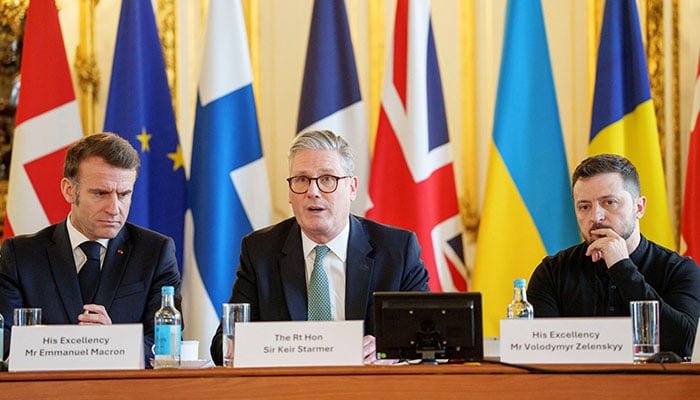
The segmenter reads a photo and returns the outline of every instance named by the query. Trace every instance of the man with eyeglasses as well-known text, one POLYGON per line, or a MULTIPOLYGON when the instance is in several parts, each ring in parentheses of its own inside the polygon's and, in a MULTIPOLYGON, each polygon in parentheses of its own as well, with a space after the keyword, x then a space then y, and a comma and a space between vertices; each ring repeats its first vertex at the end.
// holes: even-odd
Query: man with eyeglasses
MULTIPOLYGON (((229 303, 251 303, 251 321, 323 320, 364 320, 364 355, 366 363, 376 362, 372 295, 376 291, 428 291, 428 274, 421 259, 421 248, 414 233, 349 214, 351 204, 356 198, 358 179, 354 174, 354 164, 352 151, 345 139, 329 131, 308 131, 297 136, 289 149, 289 201, 295 216, 277 224, 249 234, 242 241, 239 267, 229 303), (323 296, 318 296, 317 287, 327 288, 323 296), (320 297, 327 299, 319 305, 315 299, 320 297)), ((222 328, 219 324, 210 349, 213 360, 218 365, 222 365, 222 328)))

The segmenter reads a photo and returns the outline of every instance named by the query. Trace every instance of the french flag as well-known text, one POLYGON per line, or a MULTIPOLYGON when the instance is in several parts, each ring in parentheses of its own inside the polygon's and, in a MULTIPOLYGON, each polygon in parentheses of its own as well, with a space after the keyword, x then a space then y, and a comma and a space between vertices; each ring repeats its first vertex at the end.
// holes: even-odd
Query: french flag
POLYGON ((343 0, 316 0, 314 4, 298 118, 297 133, 312 130, 329 130, 345 138, 353 150, 355 157, 355 174, 359 180, 357 196, 350 210, 355 214, 364 215, 368 205, 367 189, 369 160, 368 127, 364 104, 362 100, 345 5, 343 0))
POLYGON ((200 354, 208 354, 208 345, 216 329, 222 310, 222 305, 229 299, 237 268, 242 236, 270 224, 271 212, 268 179, 260 138, 252 82, 252 74, 246 30, 240 1, 212 0, 209 5, 209 12, 205 35, 193 139, 192 165, 188 191, 190 206, 186 226, 186 236, 191 238, 185 248, 185 269, 183 275, 183 308, 187 317, 186 337, 200 340, 200 354))
POLYGON ((82 129, 55 2, 51 1, 31 1, 27 9, 21 67, 21 83, 14 135, 5 220, 3 238, 33 232, 66 218, 70 207, 61 194, 60 183, 63 176, 64 157, 68 147, 82 137, 82 129))
POLYGON ((399 0, 397 4, 393 44, 389 51, 382 95, 378 129, 371 169, 369 192, 373 206, 367 213, 368 218, 414 231, 417 235, 423 251, 423 259, 430 276, 429 284, 432 291, 463 291, 467 288, 462 246, 462 232, 442 88, 430 17, 430 2, 399 0))

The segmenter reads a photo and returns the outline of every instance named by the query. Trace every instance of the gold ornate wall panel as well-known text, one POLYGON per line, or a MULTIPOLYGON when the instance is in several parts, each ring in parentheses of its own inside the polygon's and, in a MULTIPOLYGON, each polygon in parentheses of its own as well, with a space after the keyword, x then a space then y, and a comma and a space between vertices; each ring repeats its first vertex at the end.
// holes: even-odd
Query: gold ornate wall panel
POLYGON ((683 195, 681 189, 682 185, 681 172, 683 168, 681 164, 681 132, 680 127, 681 115, 680 111, 681 107, 680 102, 680 61, 679 16, 679 5, 678 0, 672 0, 671 10, 672 14, 671 20, 672 40, 671 46, 672 58, 671 77, 672 97, 673 105, 672 109, 673 133, 672 150, 673 156, 672 177, 668 178, 673 180, 673 187, 676 188, 672 201, 673 207, 672 212, 678 222, 675 228, 675 234, 678 239, 677 248, 680 248, 680 225, 683 195))
POLYGON ((368 6, 369 32, 369 72, 369 106, 370 138, 370 147, 371 153, 373 152, 375 135, 378 127, 379 112, 385 60, 385 51, 386 45, 385 41, 384 10, 382 2, 370 0, 368 6))
POLYGON ((177 63, 177 11, 176 0, 158 0, 156 15, 160 38, 163 50, 167 76, 172 98, 172 102, 175 115, 178 115, 177 76, 178 76, 177 63))
POLYGON ((661 150, 662 155, 666 155, 666 146, 665 111, 664 104, 666 99, 665 86, 665 68, 664 57, 666 48, 664 38, 664 19, 663 0, 646 0, 646 18, 645 22, 646 30, 644 34, 647 55, 647 59, 652 97, 656 114, 661 150))
POLYGON ((88 135, 97 130, 95 118, 96 114, 97 98, 100 86, 100 73, 95 59, 94 36, 94 24, 95 7, 99 0, 80 0, 79 11, 80 20, 79 23, 80 40, 76 50, 76 55, 74 63, 80 92, 78 96, 79 107, 82 123, 83 134, 88 135))
POLYGON ((678 64, 679 55, 678 30, 678 0, 647 0, 642 3, 644 12, 640 12, 640 16, 643 20, 642 26, 646 28, 643 34, 645 39, 650 82, 651 92, 656 113, 660 144, 666 179, 667 190, 669 194, 670 213, 675 224, 673 229, 676 238, 679 237, 680 228, 679 224, 682 204, 681 189, 680 122, 679 102, 680 92, 678 82, 679 69, 678 64), (671 26, 666 26, 667 12, 671 13, 671 26), (666 115, 669 103, 672 111, 671 115, 666 115), (670 94, 668 88, 668 80, 671 80, 670 94), (671 71, 667 71, 669 59, 671 71), (671 30, 671 35, 667 35, 667 30, 671 30))
POLYGON ((470 241, 475 240, 479 223, 479 208, 477 170, 477 123, 476 118, 477 114, 476 99, 476 69, 475 62, 476 58, 475 7, 472 0, 460 0, 460 13, 461 25, 459 38, 462 50, 460 63, 462 111, 462 130, 461 134, 463 143, 461 154, 464 167, 462 172, 464 185, 464 189, 459 201, 462 221, 466 233, 470 241))

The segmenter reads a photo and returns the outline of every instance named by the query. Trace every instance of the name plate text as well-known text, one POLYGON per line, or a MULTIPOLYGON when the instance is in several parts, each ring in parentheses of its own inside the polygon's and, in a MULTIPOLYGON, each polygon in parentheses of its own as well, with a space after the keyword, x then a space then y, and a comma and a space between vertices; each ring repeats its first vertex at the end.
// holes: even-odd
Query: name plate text
POLYGON ((113 325, 53 325, 13 326, 10 349, 9 371, 39 371, 144 369, 144 357, 143 330, 141 324, 115 324, 113 325))
POLYGON ((554 364, 569 363, 633 363, 631 318, 627 317, 607 317, 605 318, 542 318, 530 320, 501 320, 500 331, 501 361, 511 363, 550 363, 554 364))
POLYGON ((239 323, 235 325, 234 367, 267 367, 290 366, 332 366, 363 365, 363 321, 287 321, 285 322, 259 322, 239 323))

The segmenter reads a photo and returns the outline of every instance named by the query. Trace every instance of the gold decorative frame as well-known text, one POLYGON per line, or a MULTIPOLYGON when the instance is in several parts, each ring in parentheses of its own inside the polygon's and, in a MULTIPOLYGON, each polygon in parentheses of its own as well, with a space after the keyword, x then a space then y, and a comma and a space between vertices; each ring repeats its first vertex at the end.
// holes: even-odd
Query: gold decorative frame
POLYGON ((100 80, 99 69, 95 60, 94 41, 94 23, 95 7, 99 0, 81 0, 79 13, 80 17, 79 25, 80 41, 76 49, 76 57, 74 62, 80 93, 78 100, 82 124, 83 134, 88 135, 96 131, 96 121, 95 121, 97 97, 99 92, 100 80))
POLYGON ((667 43, 664 24, 665 10, 664 6, 665 0, 645 0, 644 5, 644 13, 642 17, 646 27, 645 35, 647 51, 647 61, 649 70, 651 91, 656 113, 660 144, 663 161, 665 167, 667 187, 673 188, 669 194, 670 212, 675 223, 673 229, 676 238, 679 238, 682 199, 680 139, 680 118, 679 55, 678 0, 671 0, 670 4, 671 20, 671 43, 667 43), (669 101, 672 105, 672 114, 667 116, 666 107, 669 101), (671 93, 666 93, 667 79, 671 79, 671 93), (670 74, 666 69, 668 57, 672 60, 670 74), (672 129, 668 131, 667 118, 670 118, 672 129))
POLYGON ((460 5, 460 18, 462 22, 460 29, 460 46, 462 50, 460 64, 462 110, 462 130, 461 135, 463 142, 461 152, 464 165, 462 169, 464 186, 463 193, 460 197, 461 220, 469 241, 476 240, 477 233, 480 220, 479 211, 477 168, 477 135, 476 74, 475 62, 476 58, 475 6, 471 0, 461 0, 460 5))
POLYGON ((178 116, 177 65, 177 13, 176 0, 158 0, 157 5, 157 20, 160 38, 163 49, 167 77, 171 92, 171 98, 175 115, 178 116))

